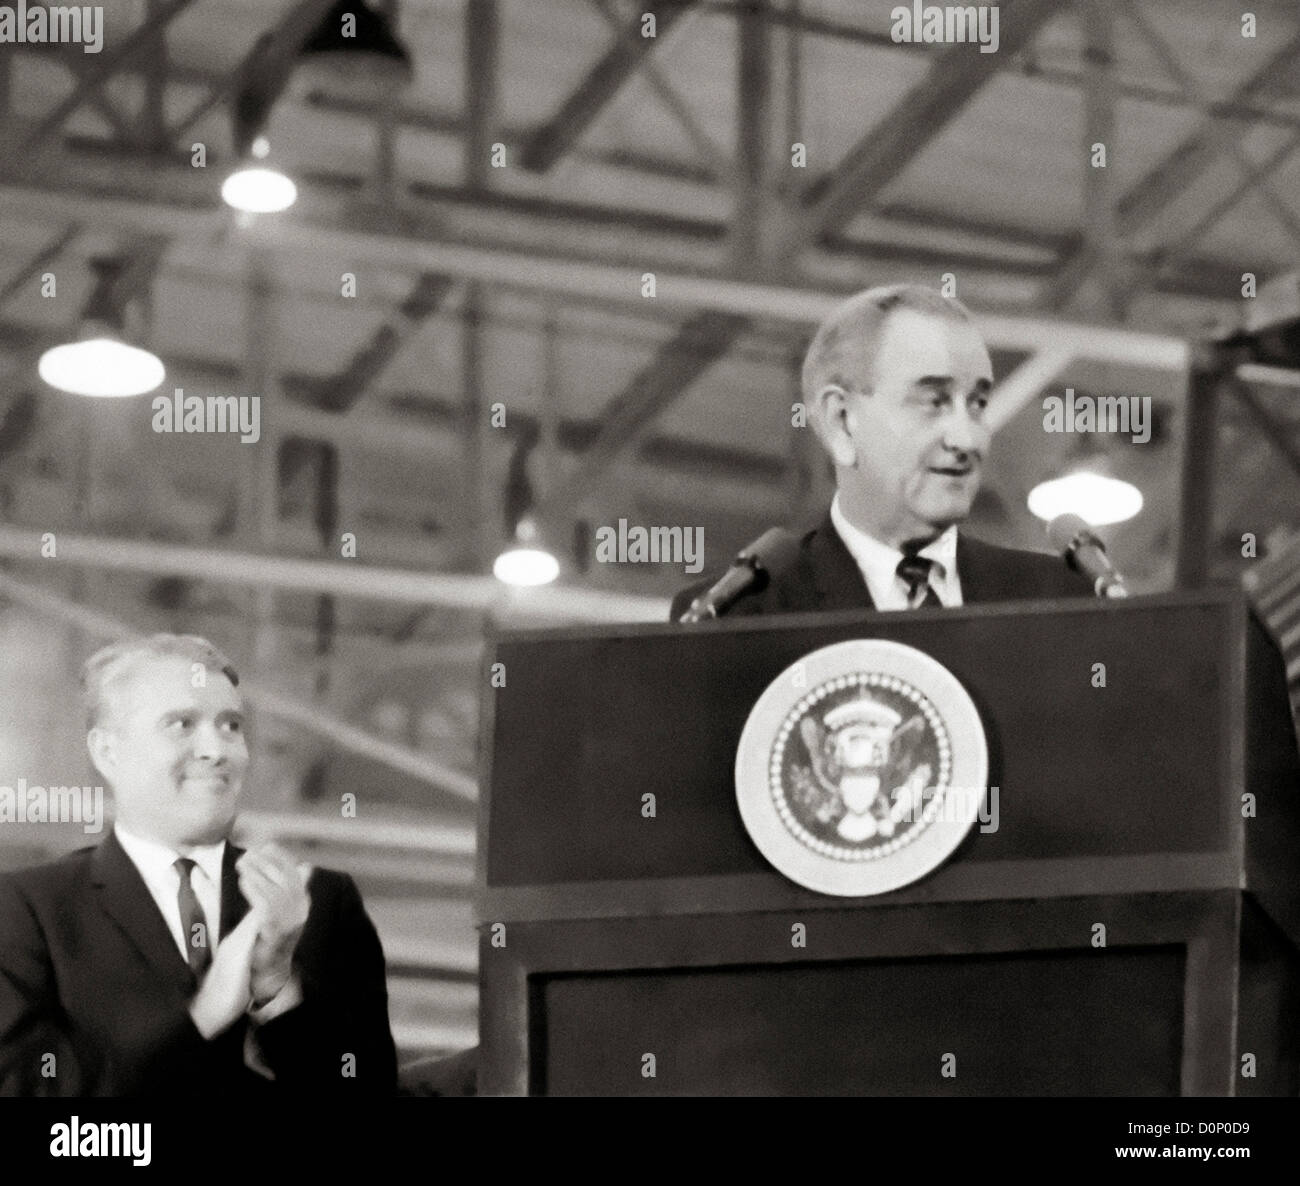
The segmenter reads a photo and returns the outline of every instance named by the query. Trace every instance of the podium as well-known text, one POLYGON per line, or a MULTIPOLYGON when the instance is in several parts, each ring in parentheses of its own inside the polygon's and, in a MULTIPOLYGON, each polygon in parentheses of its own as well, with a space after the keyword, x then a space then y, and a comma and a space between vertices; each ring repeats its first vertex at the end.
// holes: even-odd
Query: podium
POLYGON ((1279 653, 1237 590, 1214 590, 1106 602, 1025 602, 936 610, 751 617, 712 623, 499 633, 486 660, 505 676, 485 691, 476 911, 480 935, 480 1092, 485 1094, 680 1095, 1296 1095, 1300 1085, 1300 767, 1279 653), (956 676, 975 702, 987 737, 990 787, 999 788, 997 828, 977 822, 947 862, 917 882, 878 896, 843 899, 807 890, 774 871, 748 837, 736 803, 736 744, 755 700, 793 662, 832 642, 888 638, 926 652, 956 676))

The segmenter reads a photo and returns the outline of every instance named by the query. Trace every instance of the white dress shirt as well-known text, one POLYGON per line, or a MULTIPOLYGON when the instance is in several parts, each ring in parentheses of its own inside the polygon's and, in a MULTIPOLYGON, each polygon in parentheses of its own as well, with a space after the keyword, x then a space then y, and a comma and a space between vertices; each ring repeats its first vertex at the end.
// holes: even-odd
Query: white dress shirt
MULTIPOLYGON (((180 854, 168 846, 134 834, 115 823, 116 838, 141 875, 183 957, 188 961, 188 937, 184 932, 178 900, 181 873, 174 866, 180 854)), ((191 849, 186 855, 195 862, 190 875, 191 884, 207 924, 209 951, 215 956, 220 938, 221 920, 221 880, 226 841, 191 849)))
MULTIPOLYGON (((188 937, 184 932, 178 898, 181 874, 174 864, 181 854, 168 846, 132 833, 118 823, 113 826, 117 839, 143 879, 183 957, 188 962, 188 937)), ((226 840, 213 844, 192 848, 186 855, 195 862, 190 874, 191 885, 207 922, 209 949, 214 958, 220 942, 222 874, 226 840)), ((247 1014, 255 1024, 264 1023, 297 1006, 304 999, 296 971, 277 995, 257 1008, 251 1002, 247 1014)), ((260 1073, 273 1077, 258 1057, 246 1048, 246 1062, 260 1073)))
MULTIPOLYGON (((851 524, 842 513, 838 493, 832 501, 830 515, 834 526, 862 573, 874 605, 879 610, 904 610, 909 608, 907 583, 896 572, 903 555, 902 551, 885 544, 851 524)), ((961 606, 963 601, 956 561, 957 528, 954 524, 919 551, 919 555, 933 561, 929 575, 929 583, 944 607, 961 606)))

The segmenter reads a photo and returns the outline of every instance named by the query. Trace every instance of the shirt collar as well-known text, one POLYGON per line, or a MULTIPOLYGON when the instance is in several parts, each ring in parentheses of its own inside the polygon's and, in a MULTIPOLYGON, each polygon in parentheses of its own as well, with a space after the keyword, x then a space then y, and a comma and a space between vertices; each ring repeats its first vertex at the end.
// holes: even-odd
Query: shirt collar
MULTIPOLYGON (((895 572, 903 556, 902 551, 885 544, 849 522, 842 511, 838 492, 832 500, 830 514, 834 525, 851 554, 861 567, 874 571, 895 572)), ((918 554, 933 561, 940 578, 956 571, 957 527, 955 523, 920 550, 918 554)))
MULTIPOLYGON (((156 877, 172 869, 177 859, 181 854, 172 847, 128 831, 119 823, 115 823, 114 829, 117 839, 142 874, 156 877)), ((220 885, 226 844, 224 839, 213 844, 192 847, 185 855, 194 861, 214 885, 220 885)))

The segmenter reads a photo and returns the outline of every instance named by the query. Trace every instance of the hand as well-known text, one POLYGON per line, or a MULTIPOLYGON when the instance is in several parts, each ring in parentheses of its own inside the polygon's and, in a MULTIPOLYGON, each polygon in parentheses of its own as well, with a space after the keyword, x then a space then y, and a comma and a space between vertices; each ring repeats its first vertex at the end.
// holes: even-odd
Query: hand
POLYGON ((251 963, 254 943, 258 935, 256 918, 250 914, 220 942, 199 991, 189 1005, 189 1012, 196 1027, 205 1039, 211 1039, 227 1028, 246 1011, 250 998, 251 963))
POLYGON ((292 971, 292 957, 311 907, 306 884, 311 867, 297 864, 287 852, 274 843, 244 853, 237 864, 240 889, 250 906, 250 915, 256 918, 258 935, 251 955, 251 984, 254 1003, 264 1004, 278 994, 288 981, 292 971))

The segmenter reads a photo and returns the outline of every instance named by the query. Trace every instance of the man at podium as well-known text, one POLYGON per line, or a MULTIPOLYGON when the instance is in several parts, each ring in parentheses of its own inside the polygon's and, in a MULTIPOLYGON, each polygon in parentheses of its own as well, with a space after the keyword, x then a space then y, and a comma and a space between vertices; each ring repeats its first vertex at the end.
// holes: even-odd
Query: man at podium
MULTIPOLYGON (((838 491, 821 523, 802 537, 792 562, 772 573, 767 586, 744 593, 722 612, 733 614, 961 606, 965 603, 1091 595, 1088 582, 1055 557, 990 545, 958 532, 978 491, 991 434, 984 415, 993 387, 991 359, 969 311, 959 302, 917 284, 871 288, 841 303, 818 329, 802 365, 802 392, 810 423, 834 464, 838 491)), ((673 600, 672 620, 678 620, 694 598, 713 584, 707 580, 680 592, 673 600)))

